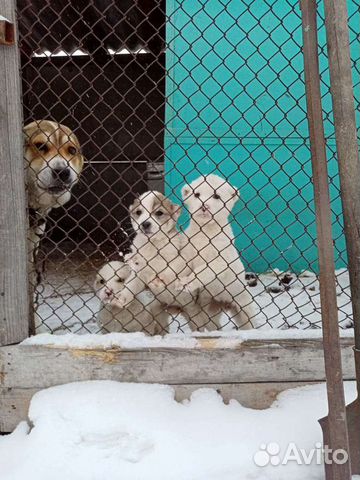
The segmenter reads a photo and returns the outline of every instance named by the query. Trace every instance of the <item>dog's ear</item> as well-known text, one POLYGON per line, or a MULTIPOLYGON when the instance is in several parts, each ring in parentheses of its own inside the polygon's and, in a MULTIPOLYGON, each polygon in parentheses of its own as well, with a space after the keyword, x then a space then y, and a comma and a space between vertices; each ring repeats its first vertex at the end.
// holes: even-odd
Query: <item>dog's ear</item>
POLYGON ((133 202, 129 205, 128 209, 130 214, 141 205, 140 198, 139 200, 140 195, 136 196, 133 202))
POLYGON ((191 194, 192 193, 192 189, 191 189, 190 185, 186 184, 182 187, 181 191, 181 195, 184 200, 188 198, 191 194))

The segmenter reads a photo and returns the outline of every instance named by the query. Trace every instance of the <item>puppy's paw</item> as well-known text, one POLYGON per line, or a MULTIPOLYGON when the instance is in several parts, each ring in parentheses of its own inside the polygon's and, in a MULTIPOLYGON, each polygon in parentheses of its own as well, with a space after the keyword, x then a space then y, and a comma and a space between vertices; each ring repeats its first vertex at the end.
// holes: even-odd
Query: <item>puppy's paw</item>
POLYGON ((151 281, 150 281, 148 285, 150 289, 155 290, 164 289, 165 287, 165 283, 160 277, 156 277, 151 281))
POLYGON ((179 291, 183 291, 183 290, 189 293, 191 293, 198 288, 197 281, 195 276, 193 273, 185 277, 180 278, 176 280, 174 286, 175 290, 179 291))
POLYGON ((129 292, 122 292, 112 299, 111 304, 119 308, 124 308, 128 306, 134 298, 133 294, 129 292))

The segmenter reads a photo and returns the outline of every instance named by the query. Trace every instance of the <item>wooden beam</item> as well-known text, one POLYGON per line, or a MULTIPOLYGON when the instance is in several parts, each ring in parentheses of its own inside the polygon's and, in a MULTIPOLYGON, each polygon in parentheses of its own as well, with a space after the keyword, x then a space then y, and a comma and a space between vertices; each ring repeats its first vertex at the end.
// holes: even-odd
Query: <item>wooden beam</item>
MULTIPOLYGON (((231 340, 227 349, 223 338, 218 348, 216 338, 207 339, 201 338, 195 348, 98 349, 63 348, 47 346, 14 345, 0 348, 0 431, 11 431, 19 421, 25 419, 29 403, 33 394, 42 389, 70 382, 93 380, 113 380, 125 382, 163 383, 175 386, 177 400, 186 399, 193 390, 203 387, 211 387, 219 390, 225 401, 234 398, 240 401, 243 405, 254 408, 267 408, 272 402, 280 391, 299 385, 325 381, 325 372, 321 339, 305 340, 301 339, 291 340, 277 339, 265 340, 249 340, 237 343, 231 340)), ((355 378, 352 349, 353 345, 353 338, 341 339, 344 380, 351 380, 355 378)))
MULTIPOLYGON (((318 340, 251 340, 245 341, 232 348, 217 348, 215 342, 210 343, 202 341, 201 346, 196 348, 174 348, 122 349, 118 348, 102 349, 60 348, 48 346, 15 345, 0 348, 0 386, 7 388, 21 387, 26 388, 46 388, 50 386, 76 381, 87 380, 111 379, 127 382, 141 382, 174 384, 209 383, 237 383, 311 381, 324 381, 325 377, 322 341, 318 340)), ((344 366, 344 379, 355 379, 353 356, 353 339, 345 338, 341 341, 344 366)))
MULTIPOLYGON (((11 344, 22 340, 28 336, 28 298, 27 291, 28 287, 27 266, 26 229, 27 228, 24 171, 22 121, 22 113, 18 46, 12 46, 0 45, 0 139, 0 345, 11 344)), ((15 0, 0 0, 0 12, 11 22, 15 23, 15 0)))

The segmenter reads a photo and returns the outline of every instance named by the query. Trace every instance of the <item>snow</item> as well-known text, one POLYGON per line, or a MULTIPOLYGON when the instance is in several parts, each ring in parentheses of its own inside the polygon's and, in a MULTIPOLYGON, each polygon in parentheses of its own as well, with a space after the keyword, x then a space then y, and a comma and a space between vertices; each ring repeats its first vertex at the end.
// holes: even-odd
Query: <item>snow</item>
MULTIPOLYGON (((298 275, 274 270, 255 277, 249 284, 249 290, 254 298, 256 314, 256 321, 253 326, 260 329, 289 329, 293 330, 321 329, 321 309, 318 277, 313 272, 305 271, 298 275), (289 280, 288 285, 282 282, 286 274, 289 280)), ((50 275, 40 287, 38 293, 38 301, 37 316, 43 324, 38 333, 49 331, 59 334, 67 331, 82 334, 99 332, 99 328, 96 322, 96 315, 100 307, 99 302, 92 289, 94 271, 84 280, 74 274, 65 279, 61 271, 58 276, 50 275)), ((341 269, 336 272, 338 305, 339 309, 339 324, 343 330, 352 327, 352 313, 349 283, 349 276, 347 270, 341 269)), ((170 333, 176 333, 179 325, 185 322, 175 320, 170 326, 170 333)), ((188 333, 186 326, 182 331, 188 333)), ((228 323, 224 317, 224 323, 228 323)))
MULTIPOLYGON (((93 381, 56 386, 34 394, 29 410, 29 425, 23 421, 11 435, 0 438, 0 467, 2 480, 99 480, 219 480, 324 480, 323 465, 317 464, 315 455, 310 465, 298 465, 294 460, 283 465, 284 454, 291 441, 299 449, 309 452, 323 441, 318 419, 327 414, 326 390, 324 384, 303 387, 283 392, 268 410, 255 410, 243 407, 234 399, 226 406, 214 389, 198 389, 183 403, 175 401, 173 387, 161 385, 119 383, 110 381, 93 381), (263 459, 265 444, 274 464, 258 467, 253 459, 263 459), (279 448, 279 455, 273 454, 279 448)), ((354 381, 346 384, 347 402, 354 400, 356 390, 354 381)))
MULTIPOLYGON (((321 308, 319 282, 318 278, 313 272, 305 271, 297 276, 289 272, 275 271, 259 275, 259 280, 256 285, 250 289, 257 307, 257 326, 269 326, 273 328, 297 328, 301 329, 314 328, 321 328, 321 308), (291 279, 288 285, 278 285, 286 273, 291 279), (273 288, 280 291, 276 293, 272 292, 273 288)), ((348 270, 341 269, 336 272, 336 283, 339 318, 339 323, 342 328, 349 328, 352 324, 352 310, 348 270)))
POLYGON ((27 339, 22 342, 23 345, 51 345, 59 347, 82 348, 86 349, 99 348, 105 348, 103 349, 118 347, 124 349, 159 348, 193 348, 199 345, 196 338, 181 334, 171 334, 163 336, 149 336, 141 332, 133 333, 113 333, 101 335, 88 334, 80 335, 71 333, 67 333, 62 335, 54 335, 47 333, 36 335, 27 339))
MULTIPOLYGON (((293 329, 283 330, 269 329, 257 329, 242 331, 231 331, 223 332, 219 331, 202 333, 196 332, 189 334, 169 334, 162 336, 149 336, 141 332, 133 333, 112 333, 101 335, 87 334, 81 335, 70 333, 66 333, 62 335, 53 335, 48 333, 38 334, 23 341, 21 345, 48 345, 62 347, 89 349, 98 348, 106 349, 111 348, 133 349, 156 348, 198 348, 202 346, 200 338, 214 338, 214 348, 232 348, 245 341, 252 340, 274 340, 274 342, 283 339, 315 339, 322 338, 322 329, 297 330, 293 329)), ((340 330, 340 336, 343 338, 353 338, 353 329, 346 330, 340 330)))

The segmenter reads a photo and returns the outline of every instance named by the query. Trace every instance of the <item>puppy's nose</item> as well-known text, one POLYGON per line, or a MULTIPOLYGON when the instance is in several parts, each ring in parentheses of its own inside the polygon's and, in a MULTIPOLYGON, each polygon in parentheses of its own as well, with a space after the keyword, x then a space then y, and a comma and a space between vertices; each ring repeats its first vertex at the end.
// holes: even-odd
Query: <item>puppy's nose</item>
POLYGON ((150 221, 146 221, 141 224, 141 225, 143 229, 149 229, 151 227, 151 223, 150 221))
POLYGON ((69 167, 66 167, 62 168, 56 168, 52 170, 52 175, 54 179, 58 179, 61 181, 65 182, 69 180, 71 174, 70 169, 69 167))
POLYGON ((209 210, 209 209, 208 205, 204 204, 202 206, 202 211, 205 212, 209 210))
POLYGON ((112 296, 113 292, 111 289, 107 288, 105 290, 105 295, 108 297, 112 296))

